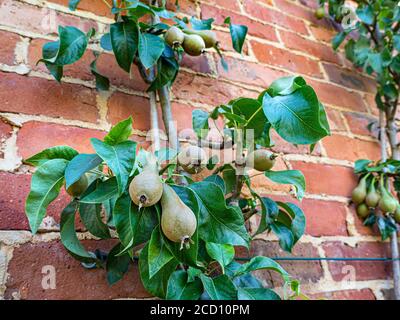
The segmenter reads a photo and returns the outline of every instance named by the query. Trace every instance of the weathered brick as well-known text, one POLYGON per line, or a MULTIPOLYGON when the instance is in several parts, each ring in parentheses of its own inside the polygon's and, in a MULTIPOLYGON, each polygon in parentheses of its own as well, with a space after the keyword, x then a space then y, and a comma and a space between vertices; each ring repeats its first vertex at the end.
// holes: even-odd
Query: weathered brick
POLYGON ((258 37, 268 40, 278 42, 278 39, 275 30, 272 26, 261 23, 248 18, 242 15, 223 9, 203 4, 201 6, 201 13, 202 19, 214 18, 217 25, 224 25, 224 21, 226 17, 230 16, 233 23, 238 24, 247 25, 249 34, 258 37))
MULTIPOLYGON (((328 263, 329 269, 335 281, 349 280, 349 276, 354 275, 356 280, 360 281, 378 279, 390 279, 392 271, 391 270, 391 262, 375 261, 371 262, 372 261, 333 261, 328 263), (348 267, 354 267, 353 271, 348 267)), ((327 257, 370 258, 376 258, 389 257, 390 254, 388 245, 383 243, 367 242, 360 242, 354 248, 340 242, 330 242, 323 245, 327 257)))
POLYGON ((354 221, 354 225, 356 229, 357 233, 367 236, 380 236, 380 234, 377 226, 375 223, 372 227, 366 226, 363 225, 364 220, 360 219, 356 213, 356 208, 354 204, 348 206, 348 208, 353 216, 354 221))
POLYGON ((316 145, 312 153, 310 151, 310 146, 308 145, 294 145, 290 143, 285 140, 280 136, 278 134, 275 130, 271 130, 270 132, 270 136, 272 140, 275 144, 271 149, 275 152, 279 153, 292 154, 310 154, 317 155, 317 156, 321 155, 321 149, 319 144, 316 145))
POLYGON ((20 40, 22 38, 16 34, 9 32, 4 31, 0 31, 0 63, 2 63, 10 65, 14 65, 15 61, 15 49, 17 44, 20 40))
POLYGON ((9 124, 5 122, 0 120, 0 142, 2 142, 9 138, 13 129, 13 127, 9 124))
POLYGON ((377 134, 377 122, 378 120, 370 116, 364 114, 345 112, 344 115, 348 123, 351 132, 355 134, 362 135, 371 135, 371 133, 377 134), (375 129, 371 132, 368 129, 368 125, 372 123, 374 123, 374 125, 372 129, 375 129))
POLYGON ((345 160, 351 161, 355 161, 358 159, 367 159, 376 160, 380 159, 380 150, 378 142, 366 141, 339 135, 333 135, 325 138, 322 143, 327 152, 328 157, 345 160))
POLYGON ((307 192, 313 194, 323 194, 350 197, 353 189, 357 183, 357 178, 354 174, 352 168, 333 165, 331 165, 310 163, 299 161, 291 162, 293 168, 301 171, 305 175, 307 186, 307 192))
POLYGON ((307 9, 303 7, 292 1, 284 0, 274 0, 275 4, 277 8, 281 11, 296 17, 304 19, 310 21, 310 22, 319 24, 321 20, 317 20, 314 14, 313 10, 307 9))
POLYGON ((18 133, 17 142, 18 151, 20 156, 25 159, 43 150, 43 149, 58 145, 67 145, 75 148, 78 152, 85 153, 93 153, 94 151, 91 146, 89 139, 93 137, 101 139, 106 133, 101 131, 64 125, 47 123, 34 121, 29 122, 25 123, 18 133))
POLYGON ((326 111, 330 127, 331 131, 347 131, 347 129, 344 123, 344 121, 341 115, 341 112, 337 110, 327 107, 325 107, 325 111, 326 111))
POLYGON ((331 41, 335 35, 335 31, 333 29, 331 30, 319 27, 320 26, 312 26, 311 24, 310 29, 312 34, 317 40, 325 42, 331 45, 331 41))
POLYGON ((270 45, 255 41, 251 41, 251 45, 253 49, 255 55, 258 60, 263 63, 284 68, 294 72, 312 76, 322 78, 322 73, 319 66, 318 61, 308 58, 303 56, 297 55, 287 50, 275 47, 270 45))
POLYGON ((373 292, 369 289, 363 289, 359 290, 345 290, 341 291, 323 292, 310 295, 311 299, 317 299, 338 300, 376 300, 376 298, 373 292))
POLYGON ((208 54, 204 54, 200 56, 194 57, 184 54, 182 60, 180 64, 182 68, 183 67, 188 68, 196 72, 207 74, 209 74, 213 73, 213 70, 211 66, 214 62, 213 61, 213 56, 208 54))
POLYGON ((292 30, 296 30, 296 32, 308 35, 308 32, 304 22, 301 20, 287 15, 283 13, 266 6, 261 5, 254 1, 250 0, 245 0, 244 5, 245 11, 252 16, 258 19, 272 24, 276 24, 282 27, 287 28, 292 30))
MULTIPOLYGON (((29 226, 27 218, 25 214, 25 201, 29 193, 30 187, 31 176, 27 174, 16 174, 4 172, 0 172, 0 181, 3 185, 7 185, 7 188, 1 188, 0 193, 0 230, 28 230, 29 226)), ((59 222, 60 214, 63 209, 69 202, 70 198, 62 188, 61 194, 55 201, 51 203, 47 210, 47 215, 53 217, 57 223, 59 222)))
MULTIPOLYGON (((84 0, 80 1, 77 8, 80 10, 87 11, 95 14, 99 16, 105 16, 111 18, 113 17, 111 10, 105 3, 101 1, 97 1, 96 3, 91 0, 84 0)), ((64 6, 68 7, 69 0, 50 0, 50 2, 56 3, 64 6)))
POLYGON ((279 30, 280 35, 282 40, 284 44, 288 49, 292 49, 297 50, 301 52, 305 52, 315 57, 324 61, 340 64, 341 61, 337 54, 333 51, 332 47, 306 39, 302 37, 295 33, 286 31, 279 30))
POLYGON ((173 11, 177 11, 181 13, 184 13, 188 15, 192 15, 192 16, 197 14, 196 9, 196 5, 195 0, 181 0, 183 1, 179 1, 179 11, 178 8, 175 4, 175 1, 167 1, 166 4, 166 8, 169 10, 173 11))
MULTIPOLYGON (((100 269, 88 270, 83 268, 80 263, 71 257, 65 250, 60 242, 57 241, 53 242, 44 242, 33 244, 26 244, 14 249, 13 256, 9 264, 8 269, 9 274, 5 296, 9 300, 15 293, 23 299, 94 299, 139 298, 151 297, 143 287, 139 275, 137 263, 132 263, 128 272, 123 280, 110 287, 107 282, 105 270, 100 269), (56 284, 56 289, 44 289, 42 286, 43 277, 47 274, 42 274, 44 266, 52 266, 55 268, 56 284)), ((84 241, 84 245, 90 250, 100 249, 109 251, 116 241, 84 241)))
POLYGON ((207 4, 211 5, 215 5, 220 6, 229 10, 236 11, 240 12, 240 8, 239 5, 238 0, 206 0, 207 4))
POLYGON ((61 117, 67 119, 86 121, 96 123, 99 116, 96 101, 96 91, 79 85, 66 83, 58 84, 57 82, 35 77, 22 76, 11 73, 4 73, 0 72, 0 102, 1 100, 0 111, 38 115, 44 115, 54 117, 61 117), (17 95, 15 90, 19 90, 17 95))

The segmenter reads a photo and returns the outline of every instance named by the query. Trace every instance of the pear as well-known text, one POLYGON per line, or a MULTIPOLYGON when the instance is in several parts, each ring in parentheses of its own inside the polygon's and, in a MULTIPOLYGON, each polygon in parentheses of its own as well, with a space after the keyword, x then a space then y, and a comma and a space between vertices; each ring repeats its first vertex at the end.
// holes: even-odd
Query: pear
POLYGON ((204 41, 201 36, 195 34, 191 35, 185 34, 184 39, 183 45, 182 45, 184 50, 188 55, 193 56, 199 56, 203 53, 204 53, 206 46, 204 41))
POLYGON ((400 205, 398 205, 395 211, 393 216, 395 221, 398 223, 400 223, 400 205))
POLYGON ((161 218, 161 229, 166 237, 173 242, 181 243, 181 251, 184 247, 189 248, 190 246, 191 238, 196 231, 197 223, 196 217, 192 210, 187 206, 186 206, 173 189, 173 188, 166 184, 164 184, 162 197, 161 200, 162 213, 161 218))
POLYGON ((366 175, 365 177, 361 179, 357 187, 353 190, 352 195, 352 201, 356 204, 361 204, 365 199, 367 194, 366 179, 366 175))
POLYGON ((315 17, 320 20, 321 18, 322 20, 325 16, 325 11, 324 7, 319 7, 315 12, 315 17))
POLYGON ((74 183, 66 189, 67 193, 71 196, 75 198, 76 198, 82 195, 86 190, 88 186, 88 179, 86 175, 87 174, 84 174, 74 183))
POLYGON ((373 180, 369 188, 368 193, 366 197, 365 202, 366 203, 368 207, 374 208, 378 205, 380 198, 380 196, 378 192, 376 191, 375 186, 375 180, 373 180))
POLYGON ((252 167, 258 171, 264 172, 265 171, 271 170, 275 164, 275 160, 277 156, 273 153, 267 150, 263 149, 259 149, 252 152, 247 158, 246 165, 252 167))
POLYGON ((164 38, 167 44, 173 48, 179 47, 183 43, 185 35, 184 34, 182 31, 182 30, 175 26, 173 26, 165 33, 164 38))
POLYGON ((202 171, 206 167, 207 163, 207 155, 205 151, 201 148, 197 146, 188 146, 181 151, 178 155, 178 162, 181 167, 188 173, 192 174, 196 174, 202 171))
POLYGON ((382 186, 381 191, 381 198, 379 202, 379 207, 383 213, 394 213, 396 210, 398 205, 399 205, 397 200, 384 188, 382 186))
POLYGON ((218 42, 216 33, 210 30, 198 30, 186 29, 183 31, 187 34, 196 35, 200 36, 203 40, 206 48, 212 48, 217 46, 218 42))
POLYGON ((369 210, 368 206, 364 203, 362 203, 357 206, 356 211, 359 217, 363 219, 365 219, 369 214, 369 210))
POLYGON ((152 162, 148 162, 144 167, 142 172, 135 177, 130 184, 129 189, 129 193, 132 200, 139 208, 144 207, 148 207, 153 205, 157 203, 161 198, 163 191, 163 185, 157 169, 157 165, 152 162))

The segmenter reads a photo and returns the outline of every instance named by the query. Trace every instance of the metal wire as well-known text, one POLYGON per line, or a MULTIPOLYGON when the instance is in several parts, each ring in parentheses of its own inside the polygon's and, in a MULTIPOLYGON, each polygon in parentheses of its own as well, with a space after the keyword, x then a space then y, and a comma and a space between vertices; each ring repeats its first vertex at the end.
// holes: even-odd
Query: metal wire
MULTIPOLYGON (((383 262, 387 262, 396 260, 400 260, 400 258, 396 259, 388 258, 384 257, 380 258, 376 258, 356 257, 348 258, 342 257, 344 258, 336 257, 269 257, 272 259, 276 261, 364 261, 383 262)), ((252 259, 254 257, 242 258, 237 257, 235 260, 240 261, 248 261, 252 259)))

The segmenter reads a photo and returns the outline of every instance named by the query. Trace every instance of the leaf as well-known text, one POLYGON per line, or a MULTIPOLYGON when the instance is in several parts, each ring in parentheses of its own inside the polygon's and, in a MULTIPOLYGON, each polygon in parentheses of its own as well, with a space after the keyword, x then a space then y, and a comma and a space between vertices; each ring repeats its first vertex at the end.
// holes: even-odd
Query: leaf
POLYGON ((189 282, 188 276, 187 272, 182 270, 178 270, 173 273, 169 279, 168 283, 166 299, 171 300, 198 300, 203 292, 203 288, 201 280, 197 278, 189 282))
POLYGON ((66 249, 72 256, 80 261, 87 263, 92 263, 97 260, 91 255, 86 250, 80 242, 77 237, 75 229, 75 216, 78 205, 78 202, 73 201, 63 210, 61 214, 60 227, 60 231, 61 241, 66 249))
POLYGON ((253 130, 254 137, 254 138, 258 139, 263 133, 265 125, 267 121, 263 111, 261 103, 256 99, 244 98, 240 98, 230 102, 232 106, 232 110, 234 114, 238 115, 242 118, 246 120, 245 124, 243 127, 245 135, 245 139, 253 138, 253 137, 247 137, 248 132, 245 130, 253 130))
POLYGON ((39 62, 43 62, 49 71, 58 82, 60 82, 62 77, 63 77, 63 66, 56 65, 48 61, 52 61, 56 58, 59 48, 59 41, 54 41, 56 42, 49 42, 43 45, 42 50, 42 55, 43 59, 39 60, 39 62))
POLYGON ((229 244, 220 244, 209 242, 206 243, 206 248, 209 255, 220 264, 223 273, 225 273, 224 269, 233 259, 235 254, 235 250, 233 246, 229 244))
POLYGON ((281 300, 279 296, 273 290, 266 288, 238 288, 238 300, 281 300))
POLYGON ((96 85, 96 89, 100 91, 105 91, 109 90, 110 84, 109 79, 105 76, 99 73, 99 72, 97 69, 97 62, 99 55, 98 53, 94 53, 95 57, 95 58, 90 65, 91 72, 95 77, 96 85))
POLYGON ((171 275, 175 270, 179 262, 175 259, 173 259, 162 268, 156 275, 151 278, 149 276, 148 250, 149 245, 147 244, 141 251, 139 257, 139 270, 142 283, 145 289, 151 294, 160 298, 165 299, 167 294, 168 281, 171 275))
POLYGON ((36 233, 43 219, 46 214, 46 210, 49 204, 56 199, 64 182, 64 174, 68 161, 64 159, 53 159, 48 161, 39 167, 32 176, 30 192, 26 200, 25 211, 28 218, 31 230, 34 235, 36 233))
POLYGON ((74 157, 68 164, 65 171, 66 188, 68 189, 70 186, 79 180, 81 176, 90 170, 96 168, 102 163, 102 159, 96 154, 79 154, 74 157))
POLYGON ((336 51, 343 42, 345 39, 347 35, 347 33, 342 31, 343 32, 339 32, 332 40, 332 46, 335 51, 336 51))
POLYGON ((214 174, 205 178, 204 181, 206 181, 211 182, 219 186, 223 192, 224 194, 226 191, 225 183, 224 180, 218 175, 214 174))
POLYGON ((294 244, 294 237, 290 229, 287 227, 282 223, 278 221, 273 223, 270 226, 272 231, 276 234, 279 239, 279 243, 282 249, 288 252, 292 252, 292 248, 294 244))
POLYGON ((359 159, 355 161, 354 166, 354 173, 357 174, 358 174, 364 171, 371 162, 372 164, 372 161, 367 159, 359 159))
POLYGON ((249 262, 242 265, 236 271, 234 275, 234 277, 240 276, 249 272, 256 271, 256 270, 265 269, 274 271, 279 273, 287 283, 289 280, 289 276, 288 274, 278 263, 271 259, 266 257, 261 256, 257 256, 257 257, 252 258, 249 262))
POLYGON ((104 33, 100 39, 100 44, 101 48, 107 51, 111 51, 113 50, 111 41, 111 37, 110 33, 104 33))
POLYGON ((139 30, 137 24, 132 21, 122 21, 111 24, 110 28, 110 32, 112 48, 119 66, 124 70, 129 73, 135 55, 138 49, 139 34, 139 30))
POLYGON ((107 164, 117 179, 118 191, 120 195, 124 192, 128 182, 129 175, 132 171, 135 160, 136 148, 136 143, 132 141, 125 141, 115 145, 109 145, 96 138, 92 138, 91 141, 92 145, 96 152, 107 164))
POLYGON ((158 225, 153 231, 148 246, 148 252, 149 274, 149 278, 152 278, 156 274, 167 264, 174 258, 172 254, 169 250, 161 234, 160 228, 158 225))
POLYGON ((155 65, 158 60, 163 52, 165 47, 165 42, 159 37, 152 34, 146 33, 139 33, 139 46, 138 48, 140 61, 147 70, 154 65, 155 65))
POLYGON ((71 11, 75 11, 81 0, 69 0, 69 8, 71 11))
POLYGON ((212 242, 225 244, 226 243, 234 245, 248 246, 249 237, 246 230, 242 213, 237 207, 227 207, 225 201, 224 195, 220 187, 210 182, 202 181, 187 186, 195 192, 199 202, 200 209, 199 222, 199 234, 200 238, 207 242, 212 242))
MULTIPOLYGON (((254 276, 250 273, 247 273, 240 276, 234 277, 233 282, 237 288, 263 288, 263 286, 260 280, 259 280, 254 276)), ((226 266, 226 275, 232 278, 237 270, 241 267, 241 264, 233 260, 230 264, 226 266)))
POLYGON ((321 113, 325 112, 320 110, 320 104, 314 91, 310 86, 306 85, 289 95, 271 97, 267 92, 264 96, 263 101, 263 108, 265 115, 272 126, 282 138, 291 143, 296 144, 313 144, 329 134, 326 129, 321 123, 321 113))
POLYGON ((106 267, 107 273, 107 280, 110 285, 112 285, 121 280, 128 270, 129 266, 131 260, 128 254, 122 255, 118 255, 119 252, 122 251, 123 247, 120 242, 112 248, 107 257, 106 267))
POLYGON ((229 25, 232 42, 233 47, 238 53, 242 53, 242 51, 246 36, 248 31, 248 27, 243 25, 232 24, 230 19, 232 18, 228 17, 225 19, 225 23, 229 25))
POLYGON ((260 223, 257 231, 255 235, 262 233, 270 227, 270 225, 276 217, 278 215, 279 211, 278 204, 277 206, 276 202, 269 198, 265 197, 261 197, 257 194, 254 195, 258 197, 259 201, 260 199, 261 209, 262 209, 260 223))
POLYGON ((198 19, 194 17, 191 17, 190 21, 191 25, 194 30, 210 30, 212 29, 212 25, 214 21, 214 19, 213 18, 202 20, 198 19))
MULTIPOLYGON (((157 64, 158 69, 156 78, 147 90, 148 92, 155 91, 166 85, 171 86, 175 79, 179 70, 179 64, 176 60, 174 56, 172 57, 167 57, 161 56, 157 64)), ((165 49, 170 48, 166 46, 165 49)))
POLYGON ((118 123, 114 126, 112 127, 110 131, 104 138, 104 142, 105 142, 110 145, 115 145, 125 141, 129 139, 129 137, 133 134, 132 129, 133 131, 132 124, 133 122, 132 117, 130 117, 118 123))
POLYGON ((74 157, 78 155, 78 152, 74 149, 68 146, 55 146, 57 147, 52 147, 44 150, 37 154, 25 160, 24 159, 24 163, 32 165, 37 167, 42 165, 49 160, 58 159, 72 160, 74 157))
POLYGON ((233 283, 227 275, 221 275, 213 279, 203 274, 200 274, 200 279, 202 282, 205 290, 212 300, 237 300, 237 290, 233 283))
POLYGON ((137 206, 133 204, 128 193, 124 193, 115 203, 113 214, 113 220, 120 240, 124 248, 128 249, 145 242, 149 240, 153 230, 158 223, 156 213, 154 207, 147 207, 143 208, 139 211, 137 206))
MULTIPOLYGON (((302 77, 298 76, 290 76, 288 77, 283 77, 273 81, 267 91, 273 97, 279 95, 289 95, 306 85, 306 82, 302 77)), ((260 97, 262 97, 266 93, 264 92, 260 97)), ((261 101, 262 103, 262 98, 261 101)))
POLYGON ((291 215, 292 219, 291 226, 291 230, 293 234, 294 238, 294 245, 299 240, 304 233, 305 231, 306 223, 306 219, 304 214, 302 210, 296 205, 292 203, 286 203, 278 202, 279 206, 283 208, 291 215))
POLYGON ((305 192, 306 184, 304 176, 299 170, 286 170, 284 171, 268 171, 264 172, 264 175, 271 180, 276 183, 281 184, 289 184, 293 185, 296 189, 297 198, 301 201, 303 197, 305 192))
POLYGON ((84 225, 88 230, 92 234, 97 237, 101 239, 107 239, 111 238, 110 232, 107 225, 102 221, 101 212, 101 204, 93 204, 79 203, 79 211, 81 219, 84 225))
POLYGON ((115 177, 112 177, 104 181, 100 181, 97 185, 96 189, 91 193, 81 198, 80 201, 82 203, 86 203, 90 204, 90 203, 94 204, 98 203, 102 203, 112 198, 117 195, 118 195, 118 190, 117 181, 115 177))
POLYGON ((199 138, 203 138, 207 135, 209 128, 209 121, 208 123, 209 117, 209 113, 203 110, 197 109, 192 111, 192 123, 193 129, 199 138))
POLYGON ((358 17, 363 22, 369 25, 372 25, 374 22, 375 17, 373 9, 370 5, 365 5, 363 6, 361 8, 361 6, 356 9, 356 13, 358 17))

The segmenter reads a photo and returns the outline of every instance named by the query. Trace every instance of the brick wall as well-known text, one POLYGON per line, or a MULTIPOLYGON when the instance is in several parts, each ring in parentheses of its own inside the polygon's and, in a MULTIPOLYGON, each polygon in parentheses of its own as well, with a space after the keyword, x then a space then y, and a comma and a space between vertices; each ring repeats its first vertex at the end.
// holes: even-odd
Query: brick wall
MULTIPOLYGON (((64 193, 51 207, 41 233, 35 236, 30 234, 24 212, 24 203, 29 189, 31 168, 22 164, 21 159, 53 145, 67 144, 82 152, 91 152, 89 137, 102 137, 112 124, 133 114, 136 139, 144 142, 144 132, 149 126, 148 99, 138 75, 134 74, 132 79, 118 68, 112 55, 104 54, 98 64, 100 71, 111 78, 112 89, 105 93, 97 93, 89 68, 92 55, 88 52, 81 61, 67 68, 62 86, 56 83, 42 65, 36 66, 43 42, 53 39, 58 24, 73 25, 86 30, 93 26, 101 32, 112 19, 102 1, 83 0, 78 11, 72 13, 67 10, 67 0, 0 0, 0 186, 0 297, 11 298, 150 298, 140 284, 136 265, 132 267, 125 280, 109 288, 102 270, 85 271, 61 247, 57 225, 60 211, 68 200, 64 193), (57 272, 57 290, 43 290, 41 286, 43 265, 54 265, 57 272)), ((327 110, 333 134, 318 144, 311 156, 305 147, 296 148, 275 137, 277 151, 282 154, 278 167, 300 169, 305 174, 308 186, 305 198, 301 205, 307 217, 306 234, 293 252, 297 256, 311 256, 380 257, 389 255, 387 243, 381 243, 376 233, 364 227, 347 204, 356 179, 352 172, 352 162, 359 158, 379 159, 379 148, 376 139, 368 134, 366 125, 377 116, 373 101, 374 81, 351 68, 341 53, 335 54, 328 43, 334 33, 326 21, 317 21, 312 14, 317 1, 307 0, 180 0, 182 13, 215 20, 230 72, 222 69, 215 54, 209 53, 197 59, 184 58, 182 70, 173 89, 173 110, 181 130, 191 123, 191 109, 200 107, 207 110, 238 96, 254 97, 277 77, 300 73, 316 90, 327 110), (243 56, 230 50, 228 30, 222 25, 225 16, 231 16, 234 22, 249 25, 249 35, 243 56)), ((292 275, 301 279, 305 293, 317 298, 324 297, 336 299, 382 299, 390 297, 391 279, 390 264, 380 262, 352 263, 317 261, 303 262, 281 262, 292 275), (343 281, 350 276, 355 276, 355 281, 343 281)), ((251 252, 272 256, 285 254, 278 248, 275 237, 260 235, 251 252)), ((286 194, 289 189, 271 184, 259 177, 255 182, 260 192, 273 198, 290 200, 286 194)), ((88 247, 110 248, 111 242, 96 242, 82 232, 80 236, 88 247)), ((261 273, 261 277, 268 283, 280 286, 279 280, 269 273, 261 273)))

